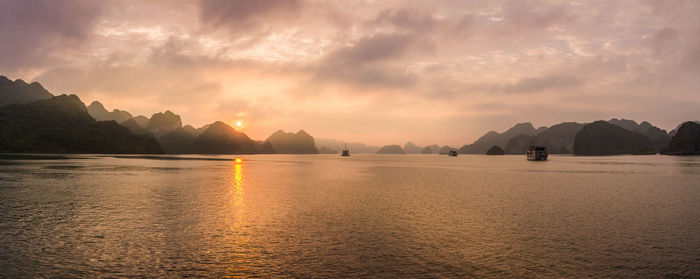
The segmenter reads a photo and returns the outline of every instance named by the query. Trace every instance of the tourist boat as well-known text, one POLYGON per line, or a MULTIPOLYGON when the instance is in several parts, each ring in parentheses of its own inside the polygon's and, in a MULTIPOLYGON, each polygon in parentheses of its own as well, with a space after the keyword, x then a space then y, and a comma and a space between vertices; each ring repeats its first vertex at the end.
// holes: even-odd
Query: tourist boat
POLYGON ((341 156, 350 156, 349 150, 347 149, 347 145, 345 145, 345 149, 342 152, 341 156))
POLYGON ((458 155, 457 151, 453 150, 451 150, 450 152, 449 150, 448 156, 456 156, 458 155))
POLYGON ((548 156, 548 152, 545 146, 530 146, 530 147, 527 152, 527 160, 534 161, 543 161, 547 160, 548 156))

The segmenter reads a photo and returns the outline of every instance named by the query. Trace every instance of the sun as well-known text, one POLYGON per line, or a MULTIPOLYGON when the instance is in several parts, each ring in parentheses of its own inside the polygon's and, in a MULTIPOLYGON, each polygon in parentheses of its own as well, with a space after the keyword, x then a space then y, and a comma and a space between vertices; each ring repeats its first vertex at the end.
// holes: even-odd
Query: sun
POLYGON ((232 126, 236 129, 238 130, 242 130, 246 128, 247 124, 244 120, 235 120, 231 122, 230 123, 234 124, 230 126, 232 126))

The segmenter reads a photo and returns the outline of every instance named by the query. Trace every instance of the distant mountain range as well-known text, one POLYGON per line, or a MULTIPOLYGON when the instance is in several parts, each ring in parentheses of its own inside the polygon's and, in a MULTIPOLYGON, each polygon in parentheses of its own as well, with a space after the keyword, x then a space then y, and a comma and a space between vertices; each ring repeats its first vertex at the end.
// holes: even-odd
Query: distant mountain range
MULTIPOLYGON (((180 116, 170 111, 155 113, 150 118, 116 109, 108 111, 101 102, 95 101, 86 107, 76 95, 61 95, 55 97, 38 83, 28 84, 20 79, 13 81, 0 75, 0 152, 102 153, 163 153, 242 154, 275 153, 312 154, 324 153, 333 154, 347 147, 353 153, 402 154, 446 154, 455 148, 435 144, 423 147, 407 142, 403 147, 399 145, 373 146, 330 139, 315 139, 303 130, 293 134, 280 130, 272 134, 264 141, 256 141, 225 123, 219 121, 197 128, 183 124, 180 116)), ((502 133, 490 131, 471 144, 463 145, 458 151, 464 154, 485 154, 491 148, 491 153, 524 154, 530 145, 545 145, 552 154, 603 155, 626 154, 654 154, 691 155, 700 154, 700 121, 682 123, 669 133, 645 121, 638 123, 632 120, 614 118, 607 121, 588 123, 565 122, 548 127, 535 128, 531 123, 519 123, 502 133)))
MULTIPOLYGON (((28 84, 21 80, 12 81, 0 75, 0 152, 84 153, 161 153, 240 154, 276 153, 271 143, 266 141, 255 141, 226 124, 218 121, 196 129, 189 125, 183 126, 180 116, 170 111, 155 113, 149 118, 142 116, 133 117, 129 112, 116 109, 108 111, 101 102, 96 101, 87 106, 75 95, 66 95, 54 96, 38 83, 28 84)), ((279 141, 277 137, 271 136, 280 146, 281 151, 293 153, 304 152, 318 153, 314 145, 313 137, 302 131, 279 141)))
POLYGON ((671 140, 672 135, 646 121, 639 123, 632 120, 614 118, 607 121, 598 121, 587 124, 572 122, 565 122, 548 127, 542 127, 535 129, 531 123, 519 123, 502 133, 490 131, 471 144, 465 145, 458 150, 462 154, 484 154, 493 146, 505 147, 505 154, 524 154, 530 145, 542 145, 548 148, 549 153, 556 154, 601 155, 630 154, 644 154, 664 152, 671 140))
POLYGON ((402 147, 398 145, 386 145, 379 149, 376 153, 379 154, 406 154, 402 147))
POLYGON ((100 121, 106 121, 113 120, 118 123, 122 123, 133 118, 133 116, 128 112, 115 109, 111 112, 108 112, 100 102, 95 101, 86 107, 88 112, 95 120, 100 121))
POLYGON ((276 153, 269 142, 255 142, 242 132, 237 131, 228 125, 220 121, 213 123, 190 143, 188 148, 187 153, 207 154, 245 154, 268 153, 276 153))
POLYGON ((534 136, 537 132, 531 123, 519 123, 503 133, 498 133, 494 131, 490 131, 475 141, 474 143, 462 146, 459 150, 459 153, 468 154, 485 154, 487 150, 494 146, 507 146, 508 141, 512 138, 522 134, 528 136, 534 136))
POLYGON ((118 121, 132 133, 138 135, 148 135, 155 138, 165 152, 172 154, 257 154, 276 153, 270 142, 259 142, 251 139, 243 133, 236 130, 224 122, 218 121, 196 129, 189 125, 183 125, 180 116, 170 111, 154 113, 149 119, 144 116, 131 117, 130 113, 116 109, 111 112, 107 111, 101 103, 93 102, 88 108, 93 118, 118 121))

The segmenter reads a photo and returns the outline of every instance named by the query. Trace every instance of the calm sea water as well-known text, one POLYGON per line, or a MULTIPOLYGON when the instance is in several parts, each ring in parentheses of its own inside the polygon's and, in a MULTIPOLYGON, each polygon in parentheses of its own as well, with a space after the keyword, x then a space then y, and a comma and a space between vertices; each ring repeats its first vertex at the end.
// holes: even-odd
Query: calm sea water
MULTIPOLYGON (((700 278, 700 157, 640 156, 591 157, 551 156, 548 162, 529 162, 522 156, 354 155, 347 158, 331 155, 285 155, 223 156, 206 158, 242 160, 170 160, 79 155, 64 160, 0 159, 0 272, 2 277, 104 277, 125 276, 167 277, 199 276, 322 277, 384 277, 388 278, 481 277, 625 277, 700 278)), ((182 156, 176 158, 204 158, 196 156, 182 156)))

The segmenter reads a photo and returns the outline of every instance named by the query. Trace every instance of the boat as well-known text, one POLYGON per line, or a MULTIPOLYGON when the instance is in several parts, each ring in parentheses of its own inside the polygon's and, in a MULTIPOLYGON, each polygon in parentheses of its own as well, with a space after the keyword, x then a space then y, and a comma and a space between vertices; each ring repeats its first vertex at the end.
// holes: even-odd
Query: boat
POLYGON ((548 157, 548 152, 545 146, 530 146, 527 152, 527 160, 534 161, 546 161, 548 157))
POLYGON ((457 151, 453 150, 452 150, 448 152, 448 156, 456 156, 458 155, 457 151))
POLYGON ((349 150, 347 149, 347 145, 345 145, 345 149, 343 150, 342 151, 341 157, 342 156, 350 156, 349 150))

